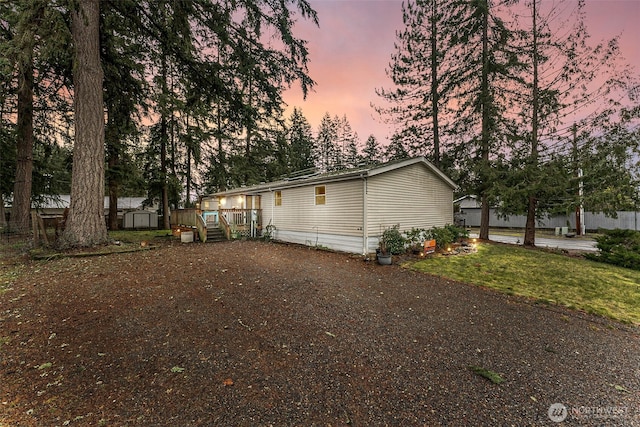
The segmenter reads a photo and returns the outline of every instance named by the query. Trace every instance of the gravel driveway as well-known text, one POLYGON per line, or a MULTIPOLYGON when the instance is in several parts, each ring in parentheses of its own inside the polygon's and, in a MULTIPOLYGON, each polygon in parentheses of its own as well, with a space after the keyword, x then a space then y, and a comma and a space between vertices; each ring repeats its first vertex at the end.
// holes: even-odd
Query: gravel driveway
POLYGON ((383 267, 354 256, 312 250, 302 247, 249 241, 169 246, 146 252, 30 264, 9 292, 0 294, 0 337, 7 337, 0 349, 0 425, 211 426, 511 426, 640 425, 640 340, 638 329, 556 307, 551 307, 392 266, 383 267), (498 385, 471 371, 471 365, 498 373, 505 381, 498 385))

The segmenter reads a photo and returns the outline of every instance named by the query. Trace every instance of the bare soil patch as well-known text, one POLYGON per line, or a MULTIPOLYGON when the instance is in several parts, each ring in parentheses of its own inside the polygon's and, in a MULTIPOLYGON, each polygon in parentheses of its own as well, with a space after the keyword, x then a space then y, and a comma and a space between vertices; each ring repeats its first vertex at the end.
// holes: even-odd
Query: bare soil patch
POLYGON ((29 262, 16 280, 0 296, 0 426, 99 425, 109 426, 402 425, 552 425, 547 412, 552 403, 563 403, 571 412, 565 425, 640 425, 640 338, 637 330, 595 317, 535 303, 393 266, 383 267, 357 257, 280 244, 246 241, 209 244, 168 244, 151 251, 29 262), (579 410, 583 408, 620 408, 625 411, 599 419, 579 410), (475 366, 499 374, 504 381, 497 385, 469 369, 475 366))

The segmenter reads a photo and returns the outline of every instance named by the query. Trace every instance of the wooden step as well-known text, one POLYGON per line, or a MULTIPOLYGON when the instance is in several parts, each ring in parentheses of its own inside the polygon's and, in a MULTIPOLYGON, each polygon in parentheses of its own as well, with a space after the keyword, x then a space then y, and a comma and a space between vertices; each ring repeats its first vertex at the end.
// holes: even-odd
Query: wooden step
POLYGON ((226 240, 226 238, 224 232, 220 229, 216 227, 211 227, 213 228, 207 228, 207 242, 217 242, 226 240))

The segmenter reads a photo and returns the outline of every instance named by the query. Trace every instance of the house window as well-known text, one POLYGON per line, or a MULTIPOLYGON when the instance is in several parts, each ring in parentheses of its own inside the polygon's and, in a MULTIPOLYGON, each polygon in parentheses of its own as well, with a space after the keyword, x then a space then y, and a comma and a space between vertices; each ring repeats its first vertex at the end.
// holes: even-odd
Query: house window
POLYGON ((325 186, 316 186, 315 189, 315 205, 325 205, 326 199, 325 191, 325 186))
POLYGON ((274 206, 281 206, 282 204, 282 195, 281 191, 275 191, 274 194, 274 206))

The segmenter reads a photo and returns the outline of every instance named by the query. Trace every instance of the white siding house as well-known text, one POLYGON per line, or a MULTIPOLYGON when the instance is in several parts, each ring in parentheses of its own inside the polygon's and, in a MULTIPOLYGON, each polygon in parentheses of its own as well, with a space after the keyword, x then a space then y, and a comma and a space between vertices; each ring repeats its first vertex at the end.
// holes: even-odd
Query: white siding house
POLYGON ((202 198, 201 204, 205 217, 216 218, 223 216, 232 222, 233 216, 245 215, 260 219, 251 229, 263 230, 269 225, 275 228, 272 237, 277 240, 314 246, 320 246, 353 253, 373 253, 378 245, 378 239, 385 228, 399 224, 401 232, 414 228, 429 228, 453 223, 453 191, 456 185, 432 164, 421 157, 327 174, 321 174, 246 187, 221 192, 202 198))

